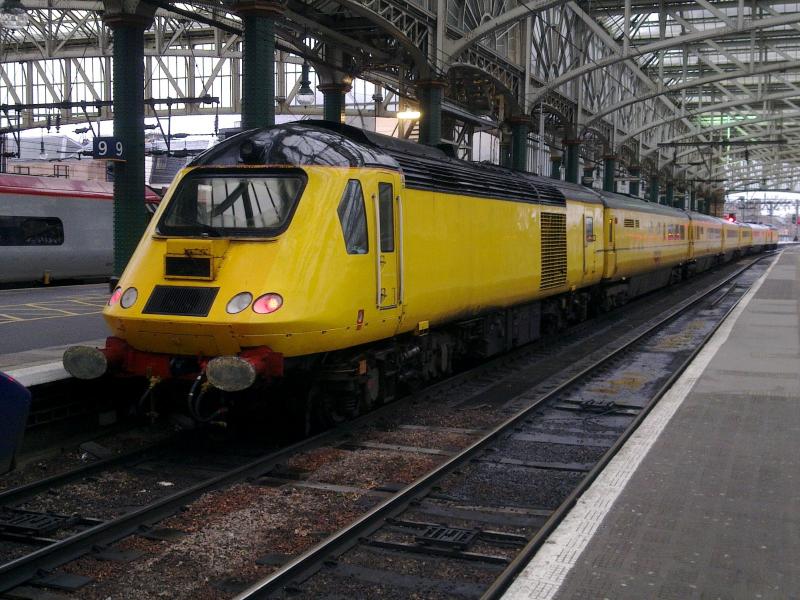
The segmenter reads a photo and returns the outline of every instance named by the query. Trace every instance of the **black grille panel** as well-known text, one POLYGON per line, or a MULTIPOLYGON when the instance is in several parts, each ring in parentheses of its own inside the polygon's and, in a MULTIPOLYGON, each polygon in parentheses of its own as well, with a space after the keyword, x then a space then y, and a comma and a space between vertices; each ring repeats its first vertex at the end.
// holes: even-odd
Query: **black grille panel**
POLYGON ((566 206, 565 197, 561 191, 552 185, 539 179, 506 169, 485 165, 477 165, 449 159, 437 159, 390 152, 390 154, 399 164, 405 177, 405 187, 488 198, 494 198, 556 206, 566 206))
POLYGON ((220 288, 174 286, 164 286, 158 285, 154 289, 143 311, 144 314, 174 315, 203 317, 207 316, 220 288))
POLYGON ((180 257, 168 256, 165 259, 165 273, 167 276, 182 277, 194 277, 211 278, 211 258, 180 257))

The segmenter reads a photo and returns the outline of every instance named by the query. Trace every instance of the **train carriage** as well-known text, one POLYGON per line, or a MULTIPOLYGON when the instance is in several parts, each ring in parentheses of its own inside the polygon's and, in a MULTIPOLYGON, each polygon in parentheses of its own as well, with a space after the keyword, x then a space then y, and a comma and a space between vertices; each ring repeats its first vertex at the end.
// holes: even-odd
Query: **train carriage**
POLYGON ((708 269, 721 259, 723 254, 723 226, 721 220, 698 212, 688 212, 691 223, 689 229, 689 251, 693 271, 702 271, 708 269))
POLYGON ((756 252, 761 252, 769 246, 770 242, 770 227, 762 224, 748 224, 749 229, 751 230, 752 242, 751 251, 756 252))
POLYGON ((722 221, 723 237, 723 259, 727 261, 731 260, 742 253, 741 245, 742 245, 741 237, 742 229, 739 223, 724 220, 722 221))
MULTIPOLYGON (((81 181, 68 179, 22 175, 0 174, 0 283, 20 282, 55 279, 78 279, 110 276, 113 264, 113 184, 99 181, 81 181)), ((142 208, 143 215, 152 213, 161 199, 148 187, 142 208)))
POLYGON ((604 276, 606 282, 627 282, 625 296, 634 296, 665 285, 674 277, 675 269, 689 261, 688 236, 689 216, 683 211, 617 194, 602 193, 605 210, 605 220, 608 226, 606 261, 604 276))

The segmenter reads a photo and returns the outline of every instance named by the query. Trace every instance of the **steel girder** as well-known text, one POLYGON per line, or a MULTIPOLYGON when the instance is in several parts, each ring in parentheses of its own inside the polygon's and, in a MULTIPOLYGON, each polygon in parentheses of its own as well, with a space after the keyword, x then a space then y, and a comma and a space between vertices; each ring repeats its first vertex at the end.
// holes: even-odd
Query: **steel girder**
MULTIPOLYGON (((592 138, 614 147, 628 163, 655 157, 655 166, 670 165, 669 152, 659 152, 656 144, 682 135, 709 136, 719 129, 704 127, 703 114, 750 105, 750 114, 793 113, 792 89, 800 92, 796 66, 800 58, 800 26, 791 6, 776 2, 689 2, 628 0, 623 5, 602 0, 588 5, 553 0, 308 0, 290 0, 277 34, 284 49, 304 54, 314 61, 326 62, 328 46, 343 48, 347 63, 339 66, 414 97, 413 80, 419 77, 436 77, 453 68, 477 69, 496 82, 493 93, 505 95, 507 112, 516 105, 534 115, 533 133, 544 164, 549 160, 546 146, 559 146, 571 127, 575 135, 593 129, 592 138), (303 39, 313 29, 315 37, 314 49, 304 46, 303 39)), ((108 72, 111 41, 96 13, 100 3, 83 0, 22 0, 31 11, 32 25, 23 36, 0 32, 0 90, 6 103, 24 102, 29 97, 108 99, 107 86, 98 77, 98 63, 108 72), (44 58, 49 61, 37 67, 33 62, 44 58)), ((238 18, 215 0, 199 0, 179 6, 220 24, 219 28, 159 9, 155 27, 148 33, 148 81, 176 97, 217 90, 222 79, 229 90, 220 112, 237 112, 236 90, 239 68, 238 18)), ((288 111, 296 84, 298 58, 279 55, 288 111)), ((740 131, 758 132, 758 121, 736 124, 740 131)), ((685 167, 694 174, 706 171, 706 166, 692 165, 685 167)), ((755 152, 750 160, 762 160, 763 153, 755 152)), ((492 107, 494 119, 504 116, 492 107)))

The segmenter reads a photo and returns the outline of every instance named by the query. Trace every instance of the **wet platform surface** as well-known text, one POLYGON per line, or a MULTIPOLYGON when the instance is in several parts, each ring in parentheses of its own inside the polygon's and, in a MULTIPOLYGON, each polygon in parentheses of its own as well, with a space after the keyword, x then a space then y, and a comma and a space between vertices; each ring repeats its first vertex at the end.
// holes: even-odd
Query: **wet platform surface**
POLYGON ((107 283, 56 287, 0 290, 0 370, 10 373, 28 386, 67 375, 59 365, 64 348, 78 343, 99 344, 107 335, 108 330, 100 314, 109 296, 107 283))
POLYGON ((603 599, 796 598, 800 589, 800 321, 800 247, 787 248, 764 277, 744 299, 707 346, 586 493, 507 592, 506 599, 603 599))

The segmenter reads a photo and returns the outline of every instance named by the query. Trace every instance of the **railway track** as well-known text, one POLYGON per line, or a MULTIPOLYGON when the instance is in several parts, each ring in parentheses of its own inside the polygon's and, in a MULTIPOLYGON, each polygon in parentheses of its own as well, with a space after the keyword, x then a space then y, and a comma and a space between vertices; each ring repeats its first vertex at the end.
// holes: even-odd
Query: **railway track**
MULTIPOLYGON (((320 597, 319 577, 341 578, 343 574, 351 582, 386 575, 402 592, 411 580, 424 588, 428 579, 401 572, 393 579, 384 570, 348 564, 340 557, 367 548, 372 552, 403 553, 438 560, 467 560, 471 569, 486 563, 490 565, 486 582, 460 584, 464 597, 479 595, 519 553, 558 513, 560 504, 487 512, 478 526, 468 520, 481 511, 454 508, 447 493, 439 493, 433 487, 470 462, 514 426, 522 427, 527 417, 518 415, 484 436, 491 424, 525 404, 538 406, 559 396, 562 406, 554 408, 583 420, 609 417, 626 420, 626 427, 646 412, 646 403, 628 406, 563 398, 564 385, 573 386, 589 375, 588 366, 577 363, 560 374, 561 382, 550 380, 531 393, 530 381, 541 380, 569 360, 610 364, 606 350, 590 351, 593 344, 624 327, 619 312, 576 327, 558 343, 524 349, 435 385, 421 393, 381 409, 337 429, 293 445, 232 466, 220 466, 217 476, 196 478, 176 492, 162 495, 154 502, 106 519, 77 516, 84 521, 66 526, 78 529, 62 539, 41 540, 42 547, 0 566, 0 592, 30 582, 47 587, 59 587, 59 582, 71 581, 78 590, 74 572, 52 572, 57 567, 82 556, 102 557, 114 554, 111 544, 130 535, 168 539, 176 530, 156 524, 181 513, 193 500, 244 480, 261 488, 297 486, 288 465, 297 457, 323 448, 354 449, 427 455, 430 461, 418 461, 416 476, 431 470, 411 487, 406 481, 384 482, 384 486, 340 485, 306 482, 304 487, 359 496, 358 507, 361 513, 380 502, 352 525, 333 533, 341 525, 333 523, 330 531, 314 534, 300 550, 331 533, 329 539, 298 559, 291 558, 296 552, 268 556, 261 569, 274 572, 241 597, 263 597, 290 593, 320 597), (448 434, 472 445, 464 451, 362 441, 364 428, 383 428, 387 422, 396 430, 448 434), (438 427, 401 422, 410 405, 423 408, 435 400, 441 400, 442 415, 456 408, 470 418, 438 427), (411 504, 450 503, 409 514, 411 504), (497 414, 483 415, 486 405, 497 414), (431 471, 432 463, 445 462, 431 471), (370 542, 359 542, 366 535, 370 542)), ((533 469, 558 474, 567 473, 576 486, 600 468, 592 465, 616 443, 607 435, 585 458, 534 460, 493 455, 475 463, 500 471, 533 469)), ((716 292, 717 310, 722 310, 740 294, 732 283, 713 285, 717 292, 691 290, 709 285, 698 278, 683 289, 690 297, 680 305, 684 311, 716 292)), ((0 504, 8 507, 51 488, 42 481, 35 490, 11 490, 0 497, 0 504)), ((238 578, 215 589, 228 595, 249 586, 256 578, 251 576, 247 586, 238 578)), ((651 330, 676 317, 677 310, 647 327, 651 330)), ((554 440, 561 434, 550 432, 550 445, 571 446, 554 440)), ((94 477, 106 468, 94 467, 94 477)), ((619 345, 616 356, 627 351, 619 345)), ((76 474, 64 476, 75 482, 76 474)))
POLYGON ((513 401, 521 410, 434 470, 379 504, 364 516, 236 596, 236 600, 263 598, 312 598, 372 595, 383 597, 430 597, 499 598, 546 538, 708 340, 750 286, 733 282, 750 267, 745 267, 721 284, 687 301, 621 341, 619 346, 576 367, 577 372, 562 374, 560 382, 536 386, 513 401), (531 444, 548 444, 559 449, 545 456, 531 444), (604 451, 594 460, 586 460, 588 448, 604 451))

